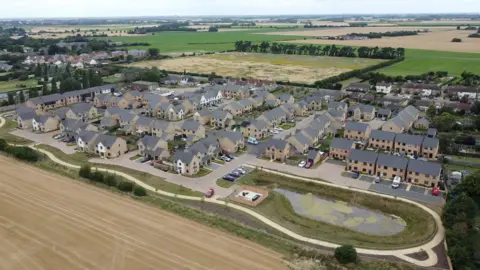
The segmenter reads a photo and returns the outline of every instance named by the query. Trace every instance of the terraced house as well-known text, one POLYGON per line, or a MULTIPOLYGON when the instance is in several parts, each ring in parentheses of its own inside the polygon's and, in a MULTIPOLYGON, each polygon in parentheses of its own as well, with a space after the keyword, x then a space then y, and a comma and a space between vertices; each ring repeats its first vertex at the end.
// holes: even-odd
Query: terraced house
POLYGON ((231 98, 244 99, 250 97, 251 93, 250 92, 250 88, 246 86, 233 84, 229 84, 228 86, 227 84, 223 90, 222 95, 226 98, 230 99, 231 98))
POLYGON ((344 138, 352 140, 368 140, 371 130, 370 126, 368 124, 355 122, 348 122, 345 126, 344 134, 344 138))
POLYGON ((409 183, 411 183, 431 187, 437 186, 440 179, 442 168, 440 163, 430 162, 418 160, 411 160, 408 162, 406 178, 409 183))
POLYGON ((392 180, 396 176, 400 176, 405 181, 405 176, 408 163, 408 158, 391 155, 383 154, 379 154, 377 159, 376 168, 376 175, 383 178, 392 180))
POLYGON ((418 135, 398 134, 397 134, 395 138, 395 142, 394 147, 395 152, 402 153, 410 155, 419 156, 421 152, 422 146, 423 141, 424 137, 418 135))
POLYGON ((91 120, 97 118, 97 108, 92 105, 93 104, 87 103, 80 103, 73 105, 66 113, 66 117, 68 118, 80 120, 86 122, 91 120))
POLYGON ((27 107, 34 108, 40 110, 48 110, 57 108, 65 106, 65 99, 63 95, 59 94, 53 94, 49 95, 32 98, 26 101, 25 103, 27 107))
POLYGON ((437 159, 437 157, 439 149, 439 140, 435 138, 425 137, 424 137, 421 150, 421 156, 428 159, 437 159))
POLYGON ((329 157, 336 159, 344 160, 348 157, 350 153, 355 147, 354 141, 349 140, 341 138, 334 138, 331 143, 329 149, 329 157))
POLYGON ((375 175, 375 169, 378 156, 379 155, 375 152, 356 149, 353 149, 348 156, 347 164, 348 170, 362 173, 370 175, 375 175))
POLYGON ((293 147, 298 153, 302 153, 303 154, 308 152, 310 146, 313 146, 313 140, 312 140, 301 132, 299 132, 289 137, 287 140, 293 147))
POLYGON ((219 144, 222 150, 228 153, 233 153, 237 152, 245 147, 245 140, 243 136, 240 132, 234 132, 224 131, 220 133, 217 136, 219 144))
POLYGON ((368 143, 368 147, 370 148, 381 149, 386 151, 390 151, 394 149, 395 139, 395 137, 396 133, 387 131, 377 130, 372 130, 369 137, 368 143))
POLYGON ((223 107, 223 110, 228 112, 232 115, 234 116, 238 116, 243 114, 247 111, 246 110, 245 106, 238 102, 232 102, 223 107))

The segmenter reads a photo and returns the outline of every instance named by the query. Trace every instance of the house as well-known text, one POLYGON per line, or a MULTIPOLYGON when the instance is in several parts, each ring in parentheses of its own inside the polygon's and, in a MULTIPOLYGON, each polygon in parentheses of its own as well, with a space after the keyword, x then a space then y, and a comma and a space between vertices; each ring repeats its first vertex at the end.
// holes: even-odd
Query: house
POLYGON ((425 118, 421 118, 416 121, 415 122, 413 126, 416 129, 423 129, 425 130, 429 128, 430 123, 428 119, 425 118))
POLYGON ((281 109, 277 108, 265 112, 256 119, 258 120, 265 121, 270 125, 268 126, 274 127, 281 124, 282 123, 286 122, 287 118, 287 113, 281 109))
POLYGON ((417 135, 401 134, 397 134, 395 138, 394 148, 395 152, 400 153, 417 156, 420 155, 421 151, 422 144, 424 137, 417 135))
POLYGON ((226 98, 231 99, 229 98, 245 99, 249 97, 250 97, 250 90, 248 87, 240 85, 227 85, 223 90, 222 95, 226 98))
POLYGON ((262 120, 255 120, 248 122, 244 125, 242 125, 242 132, 244 137, 253 137, 259 140, 267 136, 268 134, 268 123, 262 120))
POLYGON ((212 112, 208 110, 202 110, 194 113, 193 118, 196 122, 197 121, 203 125, 206 125, 210 123, 212 118, 212 112))
POLYGON ((229 153, 233 153, 237 152, 245 147, 245 140, 241 132, 235 132, 223 131, 219 137, 218 135, 218 141, 221 149, 225 152, 229 153))
POLYGON ((146 50, 139 50, 131 49, 133 50, 128 50, 128 55, 130 55, 134 57, 134 58, 138 58, 145 57, 149 54, 148 53, 146 50))
POLYGON ((371 130, 370 126, 368 124, 355 122, 348 122, 345 126, 344 134, 344 138, 352 140, 366 140, 369 138, 371 130))
POLYGON ((68 139, 74 139, 83 130, 98 132, 98 128, 92 124, 86 123, 80 120, 72 119, 68 118, 62 121, 61 121, 59 126, 60 128, 61 134, 64 136, 68 139))
POLYGON ((266 157, 271 159, 272 160, 277 160, 283 162, 285 162, 290 156, 291 145, 287 141, 278 139, 273 139, 273 138, 268 140, 265 144, 265 155, 266 157))
POLYGON ((448 86, 445 91, 448 95, 452 97, 455 96, 459 98, 457 99, 463 99, 461 98, 466 97, 469 99, 476 99, 478 96, 479 89, 475 87, 471 87, 465 86, 458 85, 454 86, 448 86))
POLYGON ((238 102, 232 102, 223 107, 223 110, 229 112, 231 115, 236 116, 241 115, 246 112, 245 107, 241 104, 238 102))
POLYGON ((309 150, 308 154, 307 155, 307 160, 308 162, 312 162, 312 165, 314 165, 321 161, 322 157, 322 152, 315 150, 309 150))
POLYGON ((140 81, 136 81, 132 83, 132 89, 133 89, 141 91, 152 91, 157 89, 158 87, 159 89, 159 84, 155 82, 140 81))
POLYGON ((347 112, 342 110, 337 110, 329 109, 327 112, 328 116, 329 115, 337 121, 342 123, 345 122, 347 114, 347 112))
POLYGON ((322 108, 323 97, 319 95, 309 95, 305 97, 304 100, 308 105, 307 105, 309 110, 314 111, 320 111, 322 108))
POLYGON ((380 149, 388 151, 390 151, 394 149, 394 145, 396 133, 387 131, 377 130, 372 130, 370 134, 368 142, 368 146, 369 148, 380 149))
POLYGON ((222 92, 220 90, 212 89, 211 90, 207 90, 205 93, 200 96, 200 100, 199 102, 201 106, 210 106, 214 104, 217 104, 221 102, 223 98, 222 92))
POLYGON ((375 175, 375 169, 378 156, 376 152, 369 151, 356 149, 352 149, 348 156, 347 163, 347 167, 349 171, 357 172, 370 175, 375 175))
POLYGON ((425 137, 424 137, 421 150, 421 156, 428 159, 436 159, 439 149, 439 140, 435 138, 425 137))
POLYGON ((292 145, 297 152, 303 154, 308 152, 310 146, 313 146, 313 140, 306 136, 302 133, 297 133, 289 137, 287 141, 292 145))
POLYGON ((17 124, 18 128, 23 129, 28 129, 33 128, 33 119, 38 115, 34 112, 25 112, 17 114, 17 124))
POLYGON ((252 111, 254 107, 254 103, 249 99, 243 99, 237 102, 239 103, 239 104, 244 107, 244 113, 247 113, 252 111))
POLYGON ((396 133, 400 133, 404 131, 404 130, 408 130, 419 117, 420 113, 418 109, 417 109, 413 106, 409 105, 411 106, 408 106, 398 113, 398 115, 392 118, 386 122, 382 125, 382 130, 396 132, 396 133))
POLYGON ((377 83, 376 88, 376 92, 379 93, 390 94, 392 89, 392 84, 388 83, 377 83))
POLYGON ((152 134, 152 132, 153 122, 156 120, 154 119, 149 117, 143 116, 139 116, 134 123, 135 127, 135 133, 138 134, 152 134))
POLYGON ((440 94, 441 90, 441 89, 438 85, 434 84, 414 83, 404 83, 401 88, 401 92, 404 94, 412 94, 417 93, 422 95, 423 96, 428 96, 440 94))
POLYGON ((431 187, 437 186, 440 179, 442 168, 440 163, 418 160, 409 160, 407 170, 406 178, 409 183, 431 187))
POLYGON ((180 174, 185 175, 192 176, 196 174, 200 171, 200 163, 201 161, 198 155, 194 155, 193 153, 189 152, 179 151, 174 152, 174 157, 175 171, 180 174))
POLYGON ((94 153, 95 153, 95 143, 96 139, 99 134, 93 131, 85 130, 81 130, 78 134, 76 141, 78 148, 81 152, 94 153))
POLYGON ((175 132, 176 131, 175 124, 170 122, 159 120, 155 120, 152 125, 152 135, 159 137, 166 136, 165 134, 172 134, 172 136, 175 132))
POLYGON ((372 121, 375 117, 375 112, 376 110, 374 106, 360 104, 355 106, 348 108, 348 115, 352 117, 354 121, 362 121, 360 120, 368 121, 372 121))
POLYGON ((331 101, 328 104, 328 110, 340 110, 346 112, 347 112, 348 107, 347 103, 343 102, 331 101))
POLYGON ((100 108, 106 108, 109 103, 109 101, 112 97, 112 95, 106 94, 101 94, 99 95, 95 95, 94 100, 93 98, 93 103, 95 107, 100 108))
POLYGON ((282 93, 277 98, 280 105, 287 104, 285 103, 293 104, 295 101, 294 97, 291 95, 290 94, 282 93))
POLYGON ((430 106, 435 105, 435 102, 433 100, 429 99, 420 99, 415 101, 415 105, 419 110, 424 111, 426 112, 430 106))
MULTIPOLYGON (((197 142, 188 148, 192 153, 196 154, 196 152, 201 152, 201 155, 208 156, 210 159, 217 158, 221 150, 220 145, 217 139, 218 138, 214 136, 210 136, 208 137, 203 139, 197 142)), ((202 159, 204 159, 202 163, 205 163, 205 161, 209 162, 210 161, 204 158, 202 159)))
POLYGON ((100 121, 100 127, 104 129, 109 129, 118 126, 118 120, 114 118, 110 117, 102 117, 100 121))
POLYGON ((182 134, 187 135, 192 135, 198 138, 204 138, 205 136, 205 127, 200 124, 199 122, 192 120, 186 120, 182 125, 180 129, 181 129, 182 134))
POLYGON ((56 109, 53 111, 52 112, 55 117, 59 120, 63 120, 67 118, 67 112, 71 109, 68 107, 62 107, 57 109, 56 109))
MULTIPOLYGON (((143 102, 143 94, 138 90, 130 90, 132 91, 128 91, 122 96, 126 99, 130 101, 136 101, 143 102)), ((139 82, 140 84, 145 83, 150 84, 150 82, 139 82)), ((134 84, 136 83, 135 81, 134 84)))
POLYGON ((376 114, 377 114, 377 117, 383 120, 386 120, 390 118, 392 113, 390 109, 384 108, 382 108, 378 110, 376 114))
POLYGON ((128 152, 127 144, 125 140, 121 138, 104 134, 99 134, 95 140, 95 153, 101 157, 106 158, 110 158, 117 157, 128 152))
POLYGON ((358 92, 368 92, 370 90, 371 86, 370 84, 366 83, 351 83, 346 89, 347 91, 358 92))
POLYGON ((146 158, 156 160, 165 160, 169 158, 170 154, 168 150, 168 142, 158 137, 146 135, 137 142, 137 146, 140 154, 146 158))
POLYGON ((379 154, 377 159, 376 168, 376 175, 385 179, 393 180, 396 176, 400 176, 404 180, 408 163, 408 159, 404 157, 397 156, 385 154, 379 154))
POLYGON ((401 133, 405 130, 404 123, 399 117, 394 117, 389 120, 382 125, 381 128, 384 131, 388 131, 397 133, 401 133))
POLYGON ((97 108, 92 105, 93 104, 87 103, 79 103, 74 105, 67 111, 66 116, 68 118, 80 120, 86 122, 93 119, 97 117, 97 108))
POLYGON ((35 116, 32 120, 32 124, 33 130, 38 131, 45 132, 49 132, 60 129, 59 128, 59 119, 49 116, 35 116))
POLYGON ((341 138, 335 138, 331 141, 329 149, 329 157, 336 159, 345 160, 348 156, 355 145, 353 141, 341 138))
POLYGON ((300 133, 302 134, 310 140, 312 145, 313 145, 317 144, 320 138, 323 137, 325 128, 325 126, 317 125, 318 126, 311 125, 307 127, 298 131, 298 133, 300 133))
POLYGON ((28 107, 33 108, 40 110, 47 110, 65 106, 65 100, 63 95, 59 94, 53 94, 49 95, 32 98, 26 101, 25 105, 28 107))
POLYGON ((135 122, 139 117, 139 116, 130 112, 130 111, 123 110, 119 112, 118 122, 120 127, 124 127, 129 126, 133 127, 133 126, 135 122))
POLYGON ((309 109, 310 111, 309 105, 306 101, 302 100, 301 100, 294 104, 295 108, 295 114, 298 115, 303 116, 307 116, 309 113, 309 109))
POLYGON ((438 132, 437 129, 433 128, 429 128, 426 133, 426 136, 430 138, 435 138, 438 132))
POLYGON ((386 107, 390 105, 394 105, 403 107, 407 105, 409 100, 403 96, 384 96, 382 97, 376 97, 376 102, 380 105, 386 107))
POLYGON ((229 112, 220 110, 216 110, 216 111, 211 112, 211 122, 210 120, 211 125, 217 128, 221 128, 225 129, 233 124, 233 116, 229 112))
POLYGON ((200 166, 208 166, 213 158, 212 156, 208 155, 208 151, 207 147, 203 143, 199 141, 189 146, 187 151, 197 156, 200 160, 200 166))

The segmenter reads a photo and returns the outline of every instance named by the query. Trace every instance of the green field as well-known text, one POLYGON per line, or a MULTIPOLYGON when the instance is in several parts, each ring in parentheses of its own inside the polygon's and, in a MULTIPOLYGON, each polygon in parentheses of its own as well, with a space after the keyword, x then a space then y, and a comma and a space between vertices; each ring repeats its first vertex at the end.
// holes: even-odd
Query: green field
MULTIPOLYGON (((131 47, 135 49, 154 47, 159 49, 161 53, 176 52, 191 52, 212 51, 233 50, 235 41, 246 40, 254 42, 270 41, 294 40, 304 37, 294 36, 270 35, 257 35, 258 31, 246 30, 244 31, 216 32, 217 33, 205 32, 158 32, 154 35, 146 36, 110 37, 111 41, 130 42, 147 42, 152 45, 144 47, 139 46, 131 47)), ((265 31, 274 31, 275 29, 266 28, 265 31)))
POLYGON ((37 85, 37 81, 33 79, 29 80, 23 81, 14 80, 8 81, 1 81, 0 84, 0 93, 23 89, 27 89, 33 87, 37 85), (28 87, 18 87, 19 84, 24 84, 28 87))

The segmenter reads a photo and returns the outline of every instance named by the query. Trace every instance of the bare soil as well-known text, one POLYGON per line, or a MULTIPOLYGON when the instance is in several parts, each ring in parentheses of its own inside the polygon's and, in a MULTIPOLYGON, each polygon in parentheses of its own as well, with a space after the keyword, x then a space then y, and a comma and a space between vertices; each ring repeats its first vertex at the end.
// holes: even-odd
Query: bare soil
POLYGON ((246 240, 234 237, 227 234, 174 215, 122 196, 62 177, 48 173, 4 157, 0 157, 0 166, 5 169, 0 179, 0 233, 3 243, 0 249, 0 265, 5 269, 214 269, 286 269, 280 254, 276 253, 246 240))

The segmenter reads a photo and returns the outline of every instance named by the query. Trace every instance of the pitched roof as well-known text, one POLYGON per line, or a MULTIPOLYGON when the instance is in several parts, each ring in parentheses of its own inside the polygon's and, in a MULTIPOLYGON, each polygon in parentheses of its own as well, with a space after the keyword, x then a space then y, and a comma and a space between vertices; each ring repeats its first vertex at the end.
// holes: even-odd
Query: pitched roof
POLYGON ((401 169, 405 170, 407 168, 408 160, 407 158, 392 155, 384 154, 379 154, 378 157, 377 161, 377 165, 390 167, 392 168, 401 169))
POLYGON ((437 148, 439 145, 439 140, 435 138, 425 137, 424 138, 423 143, 423 147, 433 148, 437 148))
POLYGON ((218 119, 223 120, 228 117, 228 112, 226 111, 220 110, 216 110, 212 112, 211 113, 213 119, 218 119))
POLYGON ((250 120, 250 125, 251 125, 257 129, 264 129, 268 127, 268 123, 262 120, 252 120, 251 122, 250 120))
POLYGON ((352 83, 348 85, 349 90, 350 88, 357 89, 370 89, 370 84, 366 83, 352 83))
POLYGON ((437 132, 438 132, 437 129, 433 128, 430 128, 428 129, 426 134, 430 136, 436 136, 437 132))
POLYGON ((45 124, 50 118, 51 117, 40 115, 42 116, 35 116, 33 119, 37 122, 43 124, 45 124))
POLYGON ((175 161, 179 160, 186 164, 190 164, 194 157, 194 154, 190 152, 178 151, 177 150, 174 154, 174 159, 175 161))
POLYGON ((160 138, 153 136, 145 135, 147 136, 142 137, 140 140, 145 146, 148 149, 154 149, 157 144, 160 140, 160 138))
POLYGON ((391 115, 391 110, 386 108, 382 108, 378 110, 377 114, 380 115, 391 115))
POLYGON ((238 102, 232 102, 228 104, 224 107, 230 107, 234 110, 241 110, 245 108, 246 107, 238 102))
POLYGON ((195 112, 197 113, 202 117, 212 115, 212 112, 208 110, 202 110, 195 112))
POLYGON ((93 140, 98 134, 96 132, 85 130, 81 130, 78 136, 82 141, 87 143, 93 140))
POLYGON ((289 94, 283 93, 277 97, 280 100, 286 102, 290 100, 293 96, 289 94))
POLYGON ((440 163, 431 162, 419 160, 417 160, 411 159, 413 160, 409 160, 407 168, 408 171, 431 175, 436 176, 440 175, 441 171, 442 168, 440 163))
POLYGON ((291 137, 293 137, 300 143, 306 145, 311 145, 313 143, 308 137, 301 133, 296 133, 296 134, 291 137))
POLYGON ((155 129, 164 131, 168 129, 168 128, 171 124, 172 123, 162 120, 154 120, 154 122, 152 124, 153 128, 155 129))
POLYGON ((336 109, 340 107, 342 110, 346 108, 347 106, 348 105, 344 102, 330 101, 328 104, 328 109, 336 109))
POLYGON ((126 110, 123 110, 119 112, 120 121, 125 122, 129 122, 133 120, 134 120, 135 117, 137 117, 137 115, 132 113, 131 112, 126 110))
POLYGON ((371 139, 375 139, 389 141, 394 141, 396 134, 397 133, 387 131, 377 130, 372 130, 369 137, 371 139))
POLYGON ((70 109, 76 114, 80 114, 87 113, 93 106, 92 104, 88 103, 77 103, 70 109))
POLYGON ((362 162, 366 162, 375 164, 377 160, 378 154, 375 152, 363 150, 356 149, 352 149, 354 150, 351 150, 349 155, 348 158, 350 160, 358 161, 362 162))
POLYGON ((139 117, 136 122, 136 125, 141 126, 151 126, 155 120, 155 119, 148 117, 143 116, 139 116, 139 117))
POLYGON ((312 159, 312 160, 316 158, 319 153, 319 151, 315 150, 309 150, 308 155, 307 154, 308 159, 312 159))
POLYGON ((30 120, 37 116, 35 112, 26 112, 18 114, 18 117, 23 120, 25 121, 26 120, 30 120))
POLYGON ((104 134, 99 134, 95 141, 96 144, 101 143, 105 146, 107 147, 111 147, 116 141, 118 139, 117 137, 104 134))
POLYGON ((118 107, 109 107, 111 108, 107 108, 106 111, 107 112, 111 115, 115 115, 119 114, 123 112, 124 112, 126 111, 118 107))
POLYGON ((59 94, 53 94, 49 95, 39 97, 41 98, 41 99, 44 103, 53 102, 55 101, 64 99, 63 95, 59 94))
POLYGON ((284 140, 270 138, 265 144, 265 145, 267 148, 274 147, 276 149, 284 149, 288 144, 288 142, 284 140))
POLYGON ((349 140, 341 138, 334 138, 331 142, 330 146, 331 148, 340 149, 349 149, 353 148, 354 144, 354 141, 349 140))
POLYGON ((400 133, 401 134, 397 134, 395 138, 395 142, 408 144, 411 145, 419 146, 422 144, 424 137, 422 136, 416 135, 412 135, 400 133))
POLYGON ((360 104, 349 108, 348 111, 353 111, 358 108, 363 113, 373 113, 375 111, 375 107, 369 105, 360 104))
POLYGON ((235 142, 239 141, 244 140, 244 139, 243 135, 239 132, 237 132, 223 131, 221 134, 222 137, 225 137, 229 139, 230 141, 235 142))
POLYGON ((368 124, 357 122, 348 122, 345 126, 345 130, 351 130, 361 132, 363 133, 366 132, 369 126, 368 124))
POLYGON ((192 120, 187 120, 182 124, 181 129, 183 129, 191 131, 196 131, 200 128, 201 124, 199 122, 192 120))

